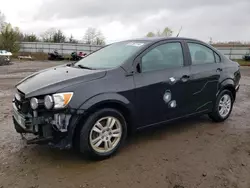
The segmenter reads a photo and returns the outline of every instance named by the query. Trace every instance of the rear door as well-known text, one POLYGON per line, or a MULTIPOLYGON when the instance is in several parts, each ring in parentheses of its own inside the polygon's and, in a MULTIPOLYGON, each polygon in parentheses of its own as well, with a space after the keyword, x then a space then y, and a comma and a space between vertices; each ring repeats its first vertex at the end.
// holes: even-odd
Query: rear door
POLYGON ((188 89, 190 99, 188 99, 191 112, 205 111, 209 110, 213 107, 213 103, 216 98, 216 94, 218 90, 218 86, 220 77, 223 70, 222 63, 220 63, 221 60, 219 55, 208 46, 199 42, 187 41, 186 46, 190 53, 190 60, 191 64, 190 66, 189 91, 188 89))
POLYGON ((136 88, 136 105, 138 121, 138 126, 141 127, 146 125, 150 125, 161 122, 181 116, 187 113, 186 97, 185 93, 188 88, 187 84, 189 73, 189 69, 185 60, 187 57, 183 49, 183 45, 181 41, 172 41, 170 42, 161 42, 152 46, 140 55, 135 61, 135 65, 137 68, 137 72, 134 76, 134 80, 136 88))

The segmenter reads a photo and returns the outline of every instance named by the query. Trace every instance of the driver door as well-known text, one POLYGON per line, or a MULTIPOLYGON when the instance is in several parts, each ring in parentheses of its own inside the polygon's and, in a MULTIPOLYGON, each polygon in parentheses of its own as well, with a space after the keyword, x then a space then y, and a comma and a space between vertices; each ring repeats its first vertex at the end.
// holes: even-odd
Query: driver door
POLYGON ((161 42, 152 46, 138 57, 135 61, 135 65, 137 68, 137 72, 134 76, 134 80, 136 89, 136 106, 138 117, 138 127, 148 126, 159 123, 182 116, 188 113, 188 107, 185 100, 189 97, 184 93, 188 89, 189 73, 189 68, 185 59, 187 59, 183 49, 183 45, 181 41, 172 41, 170 42, 161 42))

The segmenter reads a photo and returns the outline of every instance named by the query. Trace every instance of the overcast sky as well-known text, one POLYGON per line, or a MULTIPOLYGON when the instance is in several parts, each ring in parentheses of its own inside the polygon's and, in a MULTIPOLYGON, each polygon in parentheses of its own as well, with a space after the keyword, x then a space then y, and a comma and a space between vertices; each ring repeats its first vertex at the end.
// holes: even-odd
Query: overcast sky
POLYGON ((184 27, 180 36, 190 37, 208 41, 211 36, 214 41, 231 41, 235 40, 246 41, 250 41, 250 0, 0 0, 0 10, 5 14, 7 21, 18 27, 24 32, 40 34, 51 27, 61 29, 69 36, 72 34, 78 39, 82 39, 85 31, 89 27, 94 27, 100 29, 106 37, 107 42, 110 42, 145 36, 147 32, 160 30, 166 27, 170 27, 176 36, 180 27, 184 27))

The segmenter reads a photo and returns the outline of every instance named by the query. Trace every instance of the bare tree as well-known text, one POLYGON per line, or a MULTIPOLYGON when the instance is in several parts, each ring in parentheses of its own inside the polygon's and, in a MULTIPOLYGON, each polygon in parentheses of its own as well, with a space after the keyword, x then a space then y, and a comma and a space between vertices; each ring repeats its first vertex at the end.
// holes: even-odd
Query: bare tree
POLYGON ((79 42, 75 39, 74 38, 72 34, 71 35, 69 39, 69 43, 77 43, 79 42))
POLYGON ((95 39, 93 44, 98 45, 105 45, 105 39, 102 37, 96 37, 96 39, 95 39))
POLYGON ((102 33, 96 29, 94 28, 88 28, 85 33, 84 38, 84 42, 87 44, 102 45, 106 44, 105 43, 105 39, 102 33))
POLYGON ((38 36, 32 33, 33 34, 27 34, 21 33, 20 36, 20 41, 25 42, 38 42, 39 40, 38 36))
POLYGON ((96 38, 94 39, 93 44, 98 45, 105 45, 105 38, 101 32, 102 31, 98 31, 97 34, 96 38))
POLYGON ((56 32, 56 29, 52 28, 49 29, 42 34, 41 37, 43 42, 53 42, 53 37, 56 32))
POLYGON ((87 44, 91 44, 92 43, 94 38, 95 38, 96 33, 96 29, 94 28, 88 28, 85 33, 84 38, 84 42, 87 44))
POLYGON ((58 30, 54 28, 50 28, 41 35, 42 41, 47 42, 58 43, 62 43, 66 42, 66 37, 62 31, 60 30, 58 30))

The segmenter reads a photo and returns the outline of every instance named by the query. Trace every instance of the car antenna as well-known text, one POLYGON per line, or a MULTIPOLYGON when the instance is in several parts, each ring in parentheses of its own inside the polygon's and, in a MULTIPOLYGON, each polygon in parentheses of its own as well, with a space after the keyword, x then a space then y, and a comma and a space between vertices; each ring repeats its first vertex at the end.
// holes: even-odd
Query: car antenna
POLYGON ((176 37, 179 37, 179 35, 182 29, 182 25, 181 27, 176 37))

